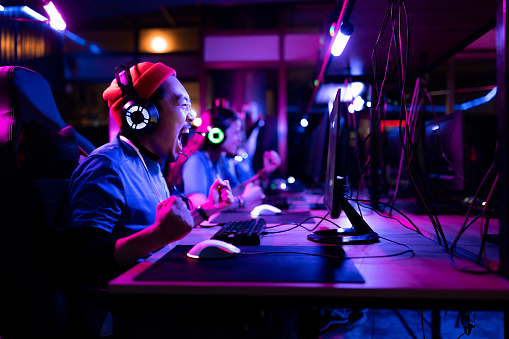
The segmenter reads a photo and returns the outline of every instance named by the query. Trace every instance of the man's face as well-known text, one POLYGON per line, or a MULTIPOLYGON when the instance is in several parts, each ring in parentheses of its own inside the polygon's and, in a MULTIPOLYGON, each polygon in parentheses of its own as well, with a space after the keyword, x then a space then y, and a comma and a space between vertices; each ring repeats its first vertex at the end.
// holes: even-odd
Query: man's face
POLYGON ((226 138, 223 144, 221 145, 222 151, 226 152, 230 156, 235 156, 238 148, 242 140, 242 136, 241 121, 236 119, 225 131, 226 138))
POLYGON ((166 92, 160 102, 159 120, 159 124, 156 130, 148 136, 146 147, 155 154, 162 158, 172 162, 176 160, 183 147, 181 139, 184 133, 188 133, 191 126, 190 123, 194 120, 195 116, 194 111, 190 109, 191 101, 187 92, 178 79, 174 76, 170 76, 163 84, 166 88, 166 92))

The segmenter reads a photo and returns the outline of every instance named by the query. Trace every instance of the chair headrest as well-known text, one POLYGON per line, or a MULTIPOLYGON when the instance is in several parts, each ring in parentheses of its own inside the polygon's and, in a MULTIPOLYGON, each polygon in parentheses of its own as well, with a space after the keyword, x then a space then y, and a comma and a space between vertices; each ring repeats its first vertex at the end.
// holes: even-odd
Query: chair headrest
POLYGON ((46 79, 38 73, 23 67, 17 66, 5 66, 0 68, 0 115, 9 114, 14 126, 19 129, 21 122, 26 122, 35 120, 46 127, 55 131, 58 131, 66 126, 66 124, 61 117, 53 97, 52 91, 46 79))
MULTIPOLYGON (((17 152, 17 143, 21 130, 22 125, 33 121, 53 132, 58 132, 67 126, 60 114, 57 107, 49 84, 43 76, 32 70, 19 66, 4 66, 0 68, 0 145, 13 142, 13 152, 17 152)), ((77 136, 81 147, 87 152, 91 152, 95 147, 86 139, 79 135, 77 136)))
POLYGON ((79 164, 79 154, 77 133, 71 126, 67 126, 57 132, 53 132, 35 121, 31 121, 27 125, 23 132, 23 137, 20 146, 18 155, 22 158, 21 164, 32 178, 40 178, 44 177, 53 178, 68 178, 79 164))

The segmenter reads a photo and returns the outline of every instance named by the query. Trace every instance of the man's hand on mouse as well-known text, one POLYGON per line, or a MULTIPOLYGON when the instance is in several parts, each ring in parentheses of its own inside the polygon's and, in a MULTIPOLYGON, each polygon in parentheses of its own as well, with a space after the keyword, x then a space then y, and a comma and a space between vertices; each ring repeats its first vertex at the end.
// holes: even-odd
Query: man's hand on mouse
POLYGON ((192 229, 194 225, 193 219, 189 210, 184 202, 180 197, 171 196, 157 205, 155 226, 164 234, 166 241, 171 242, 179 240, 185 237, 192 229))

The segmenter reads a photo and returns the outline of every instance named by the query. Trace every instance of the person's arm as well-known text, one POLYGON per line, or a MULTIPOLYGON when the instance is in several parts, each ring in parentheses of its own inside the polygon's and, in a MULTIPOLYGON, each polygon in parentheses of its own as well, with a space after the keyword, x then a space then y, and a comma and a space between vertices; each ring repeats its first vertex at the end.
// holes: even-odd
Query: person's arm
POLYGON ((126 266, 171 242, 179 240, 186 236, 192 229, 194 223, 190 213, 182 199, 179 197, 172 196, 157 205, 156 220, 154 224, 136 233, 118 240, 115 245, 114 257, 119 266, 126 266))
POLYGON ((203 204, 204 204, 207 199, 207 197, 205 194, 199 193, 191 193, 193 194, 189 194, 187 197, 191 202, 191 209, 194 210, 199 206, 203 204))
POLYGON ((254 157, 256 150, 258 138, 259 130, 259 126, 260 125, 256 124, 253 129, 251 133, 247 138, 244 145, 245 145, 245 149, 249 156, 250 157, 254 157))
POLYGON ((226 209, 233 204, 234 200, 231 188, 228 181, 226 180, 217 179, 210 187, 208 199, 201 195, 193 195, 190 197, 195 199, 193 204, 194 208, 191 213, 194 220, 194 225, 197 225, 203 221, 208 219, 212 214, 222 211, 226 209), (201 211, 198 209, 201 208, 201 211))
MULTIPOLYGON (((79 228, 90 227, 101 229, 111 237, 114 232, 115 225, 122 216, 123 211, 128 211, 131 207, 125 193, 126 188, 119 175, 118 169, 105 157, 94 157, 87 160, 75 173, 71 181, 70 192, 70 206, 69 225, 79 228)), ((152 215, 149 220, 154 223, 145 229, 124 238, 116 234, 116 240, 112 252, 102 252, 104 262, 114 261, 121 267, 125 267, 168 243, 179 239, 186 235, 192 229, 192 218, 186 206, 184 214, 179 207, 185 205, 180 198, 171 197, 153 207, 156 211, 155 222, 152 215)), ((76 246, 81 253, 76 253, 77 258, 90 249, 84 246, 94 245, 86 239, 82 239, 83 246, 76 246)), ((103 241, 99 236, 95 236, 94 242, 103 241)), ((98 256, 97 260, 101 260, 98 256)))
POLYGON ((272 151, 265 151, 263 157, 264 166, 263 169, 257 171, 256 174, 242 183, 244 186, 250 183, 267 180, 272 173, 281 165, 281 160, 279 155, 276 151, 270 150, 272 151))
POLYGON ((253 182, 247 182, 236 187, 232 190, 233 194, 233 202, 229 209, 234 210, 248 208, 261 204, 265 196, 261 187, 261 186, 253 182))

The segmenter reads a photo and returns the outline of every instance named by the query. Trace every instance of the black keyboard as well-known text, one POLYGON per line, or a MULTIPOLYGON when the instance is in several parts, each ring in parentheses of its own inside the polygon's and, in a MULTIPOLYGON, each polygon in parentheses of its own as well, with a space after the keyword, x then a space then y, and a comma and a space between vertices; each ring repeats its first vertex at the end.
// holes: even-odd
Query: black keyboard
POLYGON ((264 219, 251 219, 253 220, 235 221, 230 221, 223 225, 220 230, 215 233, 211 238, 224 241, 236 245, 260 245, 260 236, 265 228, 266 222, 264 219))
POLYGON ((289 202, 287 198, 288 197, 275 195, 273 196, 267 195, 263 200, 263 204, 268 204, 276 207, 280 209, 288 209, 289 207, 289 202))

